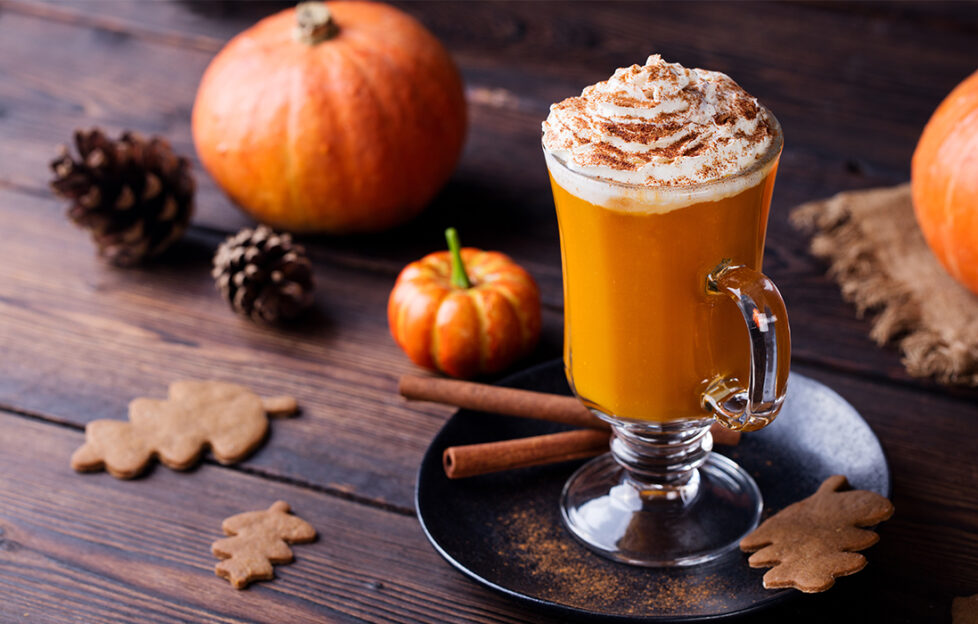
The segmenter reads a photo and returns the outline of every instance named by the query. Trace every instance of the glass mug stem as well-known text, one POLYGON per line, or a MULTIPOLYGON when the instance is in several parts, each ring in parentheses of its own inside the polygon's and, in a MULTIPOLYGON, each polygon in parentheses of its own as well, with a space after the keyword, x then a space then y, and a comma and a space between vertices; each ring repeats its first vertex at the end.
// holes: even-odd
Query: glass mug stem
POLYGON ((757 526, 761 511, 761 494, 753 480, 734 462, 719 454, 712 453, 711 416, 700 420, 666 423, 645 422, 615 423, 610 452, 584 465, 565 483, 560 502, 562 519, 572 535, 592 550, 608 558, 633 565, 656 567, 688 566, 706 562, 735 549, 740 539, 757 526))
POLYGON ((709 430, 712 419, 650 425, 646 423, 614 423, 613 428, 615 434, 611 443, 611 453, 615 461, 625 469, 627 479, 644 498, 690 502, 698 493, 699 477, 696 469, 704 463, 712 448, 712 439, 709 430))

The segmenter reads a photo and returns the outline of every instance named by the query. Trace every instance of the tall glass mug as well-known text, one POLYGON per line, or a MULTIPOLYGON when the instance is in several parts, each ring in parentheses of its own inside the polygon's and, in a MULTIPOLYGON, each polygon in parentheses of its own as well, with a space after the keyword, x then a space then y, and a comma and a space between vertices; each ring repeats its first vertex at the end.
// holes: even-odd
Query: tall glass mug
POLYGON ((748 432, 772 422, 784 400, 790 360, 790 336, 784 304, 774 284, 760 272, 768 214, 783 138, 773 114, 769 125, 774 137, 765 153, 743 170, 718 180, 680 186, 627 185, 573 171, 557 155, 544 148, 559 224, 563 267, 566 374, 574 392, 593 412, 613 426, 611 452, 584 465, 566 484, 561 501, 563 518, 571 533, 593 550, 614 559, 638 565, 665 566, 698 564, 727 552, 758 524, 762 497, 752 478, 734 462, 712 451, 709 429, 714 419, 731 428, 748 432))

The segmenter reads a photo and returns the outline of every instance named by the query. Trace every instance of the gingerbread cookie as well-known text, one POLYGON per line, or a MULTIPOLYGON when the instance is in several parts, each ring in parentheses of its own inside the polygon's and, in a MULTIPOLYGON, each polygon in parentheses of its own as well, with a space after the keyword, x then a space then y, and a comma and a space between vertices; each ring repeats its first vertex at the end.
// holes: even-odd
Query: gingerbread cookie
POLYGON ((768 519, 740 542, 740 549, 746 552, 753 552, 748 561, 751 567, 773 567, 763 577, 764 588, 794 587, 804 592, 821 592, 831 587, 837 577, 852 574, 862 569, 867 563, 865 556, 855 553, 876 543, 879 538, 876 533, 862 528, 875 525, 890 518, 894 511, 893 505, 881 495, 864 490, 838 491, 848 485, 845 476, 835 475, 825 480, 813 495, 787 507, 768 519))
POLYGON ((955 597, 952 602, 952 624, 978 624, 978 594, 967 597, 955 597))
POLYGON ((242 589, 253 581, 274 579, 273 564, 284 564, 293 561, 293 554, 288 544, 312 542, 316 536, 316 531, 309 523, 289 513, 290 507, 285 501, 277 501, 267 510, 247 512, 230 517, 222 523, 222 529, 229 537, 213 542, 212 553, 223 560, 214 568, 217 575, 230 581, 231 585, 237 589, 242 589))
POLYGON ((137 398, 129 404, 129 421, 97 420, 86 425, 86 441, 71 457, 71 467, 78 471, 97 471, 104 468, 115 477, 125 479, 136 477, 145 469, 154 455, 170 468, 184 470, 194 465, 206 447, 210 447, 216 459, 222 463, 233 463, 246 457, 263 441, 268 429, 267 415, 288 415, 297 411, 296 401, 289 397, 262 398, 242 386, 218 381, 182 381, 170 384, 168 400, 137 398))

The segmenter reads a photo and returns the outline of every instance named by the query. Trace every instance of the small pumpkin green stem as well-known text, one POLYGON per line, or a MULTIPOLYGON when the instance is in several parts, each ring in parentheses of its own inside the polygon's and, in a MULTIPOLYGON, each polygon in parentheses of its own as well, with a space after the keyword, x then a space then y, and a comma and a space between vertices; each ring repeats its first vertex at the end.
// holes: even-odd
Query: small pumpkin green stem
POLYGON ((293 32, 295 39, 302 43, 312 46, 336 36, 339 30, 326 3, 321 1, 307 1, 298 3, 296 10, 296 25, 293 32))
POLYGON ((457 231, 453 228, 449 228, 445 230, 445 235, 451 257, 451 283, 453 287, 463 289, 471 288, 472 284, 468 276, 460 253, 461 247, 457 231))

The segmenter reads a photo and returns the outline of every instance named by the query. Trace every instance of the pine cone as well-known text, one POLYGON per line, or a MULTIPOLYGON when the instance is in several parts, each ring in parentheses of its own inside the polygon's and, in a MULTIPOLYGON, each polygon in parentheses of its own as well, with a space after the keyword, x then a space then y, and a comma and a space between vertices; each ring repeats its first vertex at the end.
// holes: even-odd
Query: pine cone
POLYGON ((236 312, 250 317, 254 320, 271 323, 296 317, 312 304, 313 296, 312 268, 303 247, 293 243, 291 235, 275 233, 265 225, 253 229, 247 228, 228 238, 220 245, 214 258, 212 274, 222 295, 236 312))
POLYGON ((119 266, 130 266, 162 252, 184 233, 193 211, 194 182, 187 159, 174 154, 166 140, 155 136, 147 140, 132 132, 124 132, 118 140, 112 141, 98 128, 89 131, 77 130, 73 138, 80 158, 74 160, 64 145, 61 155, 50 164, 55 176, 51 183, 54 193, 73 201, 67 214, 73 222, 90 230, 102 257, 119 266))

